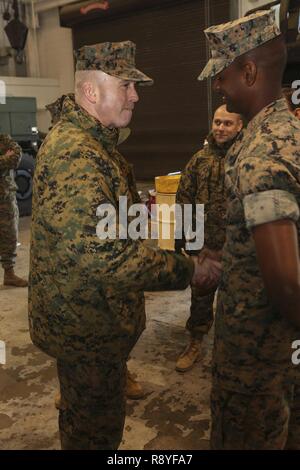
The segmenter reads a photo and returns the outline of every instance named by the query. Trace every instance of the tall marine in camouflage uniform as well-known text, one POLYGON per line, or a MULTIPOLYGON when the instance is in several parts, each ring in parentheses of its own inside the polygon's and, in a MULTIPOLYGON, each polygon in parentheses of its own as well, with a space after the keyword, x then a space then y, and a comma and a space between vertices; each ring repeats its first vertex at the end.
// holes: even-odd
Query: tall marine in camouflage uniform
POLYGON ((17 245, 18 223, 18 210, 16 198, 16 185, 14 179, 14 171, 18 166, 20 162, 22 154, 20 146, 11 139, 11 137, 5 134, 0 134, 0 257, 2 266, 4 270, 4 279, 3 284, 7 286, 24 287, 28 285, 27 281, 15 275, 14 270, 17 245))
MULTIPOLYGON (((125 416, 125 394, 126 362, 129 354, 145 326, 144 290, 183 289, 191 282, 211 288, 218 282, 220 266, 216 263, 199 264, 197 259, 146 246, 142 241, 111 234, 96 234, 103 203, 118 212, 119 196, 126 196, 129 208, 136 196, 130 184, 131 169, 117 149, 118 129, 128 126, 138 97, 135 87, 136 83, 151 84, 152 80, 135 67, 135 46, 130 40, 119 43, 105 43, 83 47, 76 52, 75 101, 68 97, 64 100, 61 118, 48 134, 39 151, 34 179, 30 275, 29 315, 30 331, 33 343, 50 355, 56 358, 63 406, 58 413, 62 449, 116 449, 121 441, 125 416)), ((117 216, 117 229, 126 229, 117 216)))
POLYGON ((228 111, 241 113, 249 123, 228 152, 225 163, 228 208, 226 238, 222 256, 223 273, 219 290, 213 360, 213 382, 211 403, 212 419, 211 446, 215 449, 300 449, 300 415, 299 366, 292 363, 293 342, 300 339, 300 285, 299 244, 300 226, 299 215, 300 193, 300 123, 289 111, 281 90, 281 82, 286 63, 286 48, 284 40, 275 22, 274 12, 264 11, 224 24, 210 27, 205 32, 212 51, 212 56, 199 78, 214 77, 213 89, 225 98, 228 111))
MULTIPOLYGON (((205 204, 205 216, 204 249, 221 251, 225 240, 225 224, 226 206, 225 202, 224 165, 225 156, 243 125, 240 115, 227 112, 226 105, 222 105, 216 110, 213 118, 212 129, 203 148, 192 157, 182 173, 176 196, 176 202, 182 205, 187 204, 205 204)), ((191 336, 190 342, 178 359, 176 365, 176 371, 184 372, 192 368, 194 364, 201 356, 201 348, 203 336, 207 334, 213 323, 213 307, 215 291, 205 295, 195 287, 192 286, 190 315, 185 325, 191 336)), ((176 239, 175 244, 177 249, 184 249, 184 240, 176 239)))

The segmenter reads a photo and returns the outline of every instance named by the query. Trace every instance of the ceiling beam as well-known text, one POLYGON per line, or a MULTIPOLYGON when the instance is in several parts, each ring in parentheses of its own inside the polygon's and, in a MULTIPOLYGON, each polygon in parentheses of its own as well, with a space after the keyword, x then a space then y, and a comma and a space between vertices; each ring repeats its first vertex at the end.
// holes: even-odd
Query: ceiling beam
POLYGON ((35 12, 37 13, 45 11, 67 5, 72 3, 76 3, 76 1, 72 0, 20 0, 23 2, 21 3, 29 4, 33 4, 35 12))

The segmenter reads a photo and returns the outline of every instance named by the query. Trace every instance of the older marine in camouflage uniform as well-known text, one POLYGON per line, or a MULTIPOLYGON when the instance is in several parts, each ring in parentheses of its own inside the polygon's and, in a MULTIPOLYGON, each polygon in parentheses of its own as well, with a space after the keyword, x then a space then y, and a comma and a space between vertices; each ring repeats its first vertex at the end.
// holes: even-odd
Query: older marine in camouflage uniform
MULTIPOLYGON (((243 124, 239 115, 227 112, 225 104, 217 109, 214 115, 211 132, 204 147, 193 156, 182 173, 176 196, 176 202, 182 205, 187 204, 205 204, 204 247, 213 250, 221 250, 225 240, 225 217, 226 213, 224 173, 224 161, 226 153, 234 141, 243 124)), ((190 315, 185 326, 191 335, 191 340, 184 351, 177 360, 176 371, 185 372, 191 368, 200 356, 203 336, 207 334, 213 322, 213 305, 215 292, 205 295, 195 287, 192 288, 190 315)), ((176 249, 184 248, 185 240, 176 239, 175 243, 176 249)))
POLYGON ((20 146, 11 139, 9 135, 0 134, 0 253, 1 263, 4 270, 4 285, 19 287, 27 287, 27 281, 15 275, 14 270, 17 244, 18 222, 18 210, 16 198, 16 185, 14 179, 14 171, 19 165, 22 155, 20 146))
POLYGON ((223 251, 223 274, 219 290, 213 360, 213 383, 211 403, 212 419, 211 446, 215 449, 276 449, 289 448, 300 449, 300 414, 299 367, 292 364, 292 342, 300 338, 299 242, 300 230, 299 215, 300 193, 300 122, 289 112, 285 99, 281 98, 281 79, 285 63, 285 45, 274 19, 274 12, 264 11, 229 23, 212 27, 205 31, 212 50, 212 57, 199 78, 214 77, 213 88, 225 97, 230 110, 244 113, 250 122, 227 154, 225 168, 228 205, 226 239, 223 251))
MULTIPOLYGON (((126 397, 132 399, 140 399, 144 397, 145 393, 141 385, 134 377, 127 368, 126 385, 126 397)), ((123 170, 128 182, 129 191, 132 195, 132 199, 134 203, 140 203, 141 201, 137 188, 133 168, 134 167, 123 158, 122 162, 124 166, 123 170)), ((54 102, 46 105, 46 109, 51 113, 51 123, 54 125, 59 121, 61 117, 64 100, 68 98, 74 101, 76 96, 72 93, 67 95, 63 95, 54 102)), ((118 129, 119 133, 117 145, 119 145, 129 137, 130 133, 130 128, 125 128, 123 129, 118 129)), ((60 393, 58 393, 55 398, 55 406, 58 410, 63 406, 60 393)))
MULTIPOLYGON (((80 91, 75 101, 68 97, 64 99, 61 118, 48 134, 39 151, 34 179, 30 277, 29 313, 30 331, 33 342, 44 351, 57 359, 58 373, 64 407, 58 412, 62 449, 116 449, 121 441, 125 416, 125 383, 127 358, 145 326, 144 290, 177 289, 185 288, 191 280, 200 283, 201 269, 195 261, 184 256, 150 247, 138 240, 110 236, 101 238, 97 234, 100 205, 108 204, 118 212, 120 196, 127 196, 129 208, 137 197, 130 184, 130 167, 117 149, 118 133, 117 127, 126 127, 130 120, 134 104, 138 98, 134 87, 135 83, 152 83, 151 79, 136 69, 134 61, 135 46, 130 40, 122 43, 104 43, 93 46, 85 46, 77 51, 76 81, 80 91), (101 108, 106 97, 110 99, 105 105, 105 113, 101 108)), ((117 217, 118 229, 122 222, 117 217)))

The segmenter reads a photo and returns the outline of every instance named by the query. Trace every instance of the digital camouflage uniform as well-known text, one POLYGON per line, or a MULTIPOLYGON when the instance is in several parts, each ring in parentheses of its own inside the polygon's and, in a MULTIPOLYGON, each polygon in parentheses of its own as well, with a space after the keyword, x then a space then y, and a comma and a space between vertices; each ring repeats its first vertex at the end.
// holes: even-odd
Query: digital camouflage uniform
MULTIPOLYGON (((281 99, 262 110, 251 122, 227 155, 226 168, 226 183, 228 190, 227 237, 223 252, 223 273, 220 286, 216 322, 214 353, 212 407, 216 421, 213 425, 213 442, 217 447, 222 446, 222 426, 230 426, 228 442, 223 442, 224 446, 249 446, 253 448, 284 448, 287 436, 292 390, 288 383, 292 377, 293 367, 291 360, 293 341, 300 338, 300 332, 286 320, 270 305, 255 255, 255 247, 251 229, 260 224, 288 218, 296 221, 299 241, 300 230, 299 217, 300 189, 300 122, 289 112, 285 99, 281 99), (223 415, 217 412, 220 397, 233 410, 239 409, 235 419, 229 423, 223 415), (261 421, 270 426, 252 434, 251 427, 263 415, 261 421), (239 420, 249 419, 249 436, 242 435, 239 420)), ((300 428, 291 436, 300 448, 300 428)), ((300 408, 298 403, 298 419, 300 421, 300 408)), ((297 389, 295 399, 299 400, 297 389)))
MULTIPOLYGON (((223 271, 219 292, 215 324, 215 336, 213 356, 213 383, 211 400, 212 422, 211 445, 213 449, 276 449, 289 448, 300 449, 300 401, 298 369, 292 363, 292 342, 300 337, 300 331, 290 323, 270 304, 257 261, 252 228, 258 225, 288 218, 295 222, 300 239, 299 209, 300 197, 300 122, 289 112, 285 99, 280 99, 262 109, 250 122, 227 154, 225 166, 225 182, 227 190, 227 219, 226 240, 223 250, 223 271)), ((274 12, 261 12, 224 25, 217 25, 214 39, 214 27, 209 28, 209 39, 216 62, 215 67, 212 60, 200 78, 216 74, 229 64, 221 58, 222 51, 232 51, 231 60, 250 49, 279 35, 279 31, 274 22, 274 12)))
POLYGON ((33 342, 44 351, 57 359, 63 406, 59 416, 62 449, 116 449, 121 441, 125 415, 125 385, 126 361, 131 350, 145 326, 144 290, 183 289, 189 284, 193 271, 193 263, 182 255, 174 254, 147 246, 139 240, 123 239, 101 239, 95 234, 99 219, 96 214, 99 204, 111 204, 117 211, 119 196, 127 196, 129 208, 136 198, 136 192, 131 190, 131 168, 116 149, 118 130, 104 127, 68 96, 64 101, 61 118, 48 134, 38 153, 34 181, 29 303, 30 332, 33 342))
MULTIPOLYGON (((132 196, 133 203, 140 203, 141 201, 137 188, 133 168, 134 167, 123 158, 120 162, 123 166, 123 171, 127 179, 129 191, 132 196)), ((64 101, 67 97, 68 98, 75 102, 75 93, 69 93, 69 94, 61 96, 52 103, 46 105, 46 109, 50 112, 52 125, 56 124, 60 120, 64 101)), ((131 375, 127 369, 126 392, 126 397, 135 399, 143 397, 144 393, 139 383, 135 381, 132 375, 131 375)), ((118 129, 119 134, 117 144, 120 145, 123 141, 127 139, 130 134, 130 128, 125 128, 123 129, 118 129)), ((55 399, 55 405, 58 410, 65 406, 61 398, 61 393, 59 392, 55 399)), ((64 399, 65 403, 71 400, 66 396, 69 390, 67 382, 65 385, 64 399)), ((64 375, 61 373, 61 383, 64 384, 64 375)), ((78 375, 85 377, 85 375, 78 371, 78 375)), ((91 396, 93 395, 92 391, 88 394, 91 396)), ((85 381, 82 387, 86 387, 85 381)), ((102 384, 106 384, 105 379, 102 384)), ((75 392, 71 388, 72 393, 75 392)), ((75 371, 72 371, 73 376, 75 371)))
POLYGON ((15 264, 17 242, 18 224, 18 209, 16 199, 16 191, 17 187, 14 180, 14 170, 17 169, 21 159, 21 149, 18 144, 13 141, 8 135, 0 134, 0 256, 3 269, 8 270, 13 268, 15 264), (6 152, 10 150, 13 151, 13 155, 5 156, 6 152))
MULTIPOLYGON (((234 141, 218 146, 212 134, 207 137, 207 144, 191 158, 181 175, 180 181, 176 196, 176 202, 180 204, 204 204, 205 215, 204 238, 204 246, 213 250, 221 250, 225 240, 226 214, 224 173, 224 161, 226 153, 234 141)), ((203 335, 207 334, 213 322, 213 312, 214 292, 205 296, 201 295, 196 287, 192 287, 190 315, 186 323, 186 327, 194 338, 202 339, 203 335)), ((185 240, 180 239, 176 239, 176 250, 184 248, 185 240)))

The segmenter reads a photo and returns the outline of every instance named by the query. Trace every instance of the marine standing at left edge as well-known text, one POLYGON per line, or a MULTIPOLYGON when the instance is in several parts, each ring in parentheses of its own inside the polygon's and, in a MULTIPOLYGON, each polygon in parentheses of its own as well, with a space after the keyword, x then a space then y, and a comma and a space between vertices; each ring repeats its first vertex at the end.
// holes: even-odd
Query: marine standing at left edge
POLYGON ((14 179, 13 171, 18 167, 21 159, 21 147, 16 143, 6 134, 0 134, 0 257, 2 266, 4 270, 4 279, 3 284, 6 286, 25 287, 28 285, 27 281, 15 275, 14 271, 17 243, 18 221, 18 209, 16 199, 16 186, 14 179))

